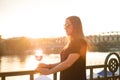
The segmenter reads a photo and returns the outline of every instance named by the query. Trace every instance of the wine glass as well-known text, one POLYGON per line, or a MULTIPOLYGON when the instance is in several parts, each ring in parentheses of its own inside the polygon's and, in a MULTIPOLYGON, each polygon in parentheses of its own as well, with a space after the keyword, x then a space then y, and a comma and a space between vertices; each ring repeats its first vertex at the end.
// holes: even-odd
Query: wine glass
POLYGON ((35 51, 35 56, 36 60, 40 62, 43 58, 43 54, 42 50, 38 49, 36 50, 35 51))

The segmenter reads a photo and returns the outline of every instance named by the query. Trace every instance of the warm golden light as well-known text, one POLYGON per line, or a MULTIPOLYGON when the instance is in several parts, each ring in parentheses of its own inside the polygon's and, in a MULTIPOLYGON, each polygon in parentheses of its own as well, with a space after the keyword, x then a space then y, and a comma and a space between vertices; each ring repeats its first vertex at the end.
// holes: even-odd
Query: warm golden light
POLYGON ((33 69, 34 70, 37 66, 39 63, 35 58, 34 56, 29 56, 31 57, 27 58, 26 63, 25 65, 26 69, 30 70, 33 69))
POLYGON ((68 1, 66 0, 0 0, 0 35, 2 35, 2 38, 18 37, 23 36, 33 38, 48 37, 52 37, 65 36, 66 34, 63 27, 65 27, 63 25, 66 17, 67 17, 71 15, 76 15, 80 17, 82 21, 84 31, 85 35, 91 35, 98 34, 102 32, 116 31, 120 30, 120 23, 119 25, 120 18, 119 13, 120 15, 119 6, 120 6, 118 0, 113 1, 107 0, 93 1, 95 0, 88 0, 88 3, 91 3, 86 5, 86 0, 82 1, 78 0, 70 0, 68 5, 68 1), (91 4, 94 3, 96 4, 91 4), (112 4, 113 6, 110 5, 112 4), (108 3, 109 1, 109 5, 108 3), (67 3, 67 7, 66 5, 67 3), (102 8, 101 6, 102 4, 102 8), (89 5, 89 9, 88 7, 89 5))
POLYGON ((27 57, 26 63, 27 61, 26 67, 28 70, 31 69, 35 69, 40 62, 43 58, 43 53, 41 49, 36 49, 33 56, 32 54, 28 59, 27 57))

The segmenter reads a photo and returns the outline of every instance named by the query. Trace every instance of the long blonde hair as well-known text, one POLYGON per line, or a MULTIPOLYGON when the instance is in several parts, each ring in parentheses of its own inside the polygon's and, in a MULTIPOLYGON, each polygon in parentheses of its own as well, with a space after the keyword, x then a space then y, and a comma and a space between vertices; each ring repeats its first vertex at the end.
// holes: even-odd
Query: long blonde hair
POLYGON ((73 27, 73 31, 72 35, 68 36, 72 39, 73 38, 84 38, 85 37, 83 31, 82 27, 82 23, 79 17, 77 16, 70 16, 65 19, 71 20, 70 21, 73 27))

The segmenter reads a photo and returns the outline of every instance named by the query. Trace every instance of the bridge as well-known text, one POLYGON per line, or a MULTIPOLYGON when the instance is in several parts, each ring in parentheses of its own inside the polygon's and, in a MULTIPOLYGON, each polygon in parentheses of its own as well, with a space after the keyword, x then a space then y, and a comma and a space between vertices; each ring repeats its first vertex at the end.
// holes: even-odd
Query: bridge
POLYGON ((105 49, 109 51, 120 51, 120 32, 116 32, 118 31, 114 32, 107 32, 101 33, 97 35, 90 35, 86 37, 90 45, 90 47, 94 48, 95 50, 96 47, 100 49, 104 49, 103 50, 105 49))
POLYGON ((104 42, 109 41, 107 42, 120 41, 120 32, 116 31, 117 32, 104 32, 99 34, 93 35, 91 35, 87 36, 88 41, 92 43, 104 42))
MULTIPOLYGON (((112 52, 113 53, 109 53, 107 56, 103 65, 96 65, 90 66, 86 66, 86 70, 88 70, 89 68, 90 73, 89 78, 86 79, 89 80, 120 80, 120 53, 112 52), (94 69, 98 69, 101 68, 103 69, 103 73, 98 73, 99 75, 98 76, 94 78, 94 73, 93 75, 94 69)), ((30 71, 23 71, 9 72, 0 72, 0 74, 1 80, 6 80, 7 77, 14 76, 29 75, 30 76, 30 80, 34 80, 34 74, 39 73, 33 70, 30 71)), ((53 80, 57 80, 57 76, 58 76, 56 72, 54 75, 53 73, 53 80)))

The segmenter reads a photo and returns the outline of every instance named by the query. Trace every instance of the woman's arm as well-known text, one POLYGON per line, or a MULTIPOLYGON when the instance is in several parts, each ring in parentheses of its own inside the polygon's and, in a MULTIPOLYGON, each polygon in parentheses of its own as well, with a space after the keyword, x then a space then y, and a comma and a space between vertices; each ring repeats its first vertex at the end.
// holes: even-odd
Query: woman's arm
MULTIPOLYGON (((66 60, 58 64, 52 68, 48 69, 50 68, 39 68, 39 72, 42 74, 46 75, 54 73, 65 70, 66 69, 70 67, 80 56, 81 55, 77 53, 74 53, 70 54, 66 60)), ((52 65, 51 64, 51 66, 52 66, 52 65)))
POLYGON ((57 63, 51 64, 47 64, 49 65, 49 69, 50 69, 58 65, 59 64, 61 63, 59 62, 57 63))
POLYGON ((38 72, 40 69, 41 68, 46 68, 50 69, 54 67, 60 63, 49 64, 41 63, 39 64, 38 65, 36 69, 38 72))
POLYGON ((71 65, 72 67, 72 65, 80 56, 81 55, 77 53, 73 53, 69 55, 67 59, 59 64, 53 68, 51 70, 52 73, 55 73, 59 71, 62 71, 70 67, 71 65))

